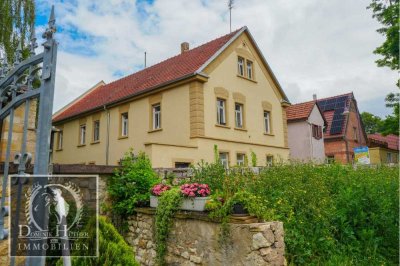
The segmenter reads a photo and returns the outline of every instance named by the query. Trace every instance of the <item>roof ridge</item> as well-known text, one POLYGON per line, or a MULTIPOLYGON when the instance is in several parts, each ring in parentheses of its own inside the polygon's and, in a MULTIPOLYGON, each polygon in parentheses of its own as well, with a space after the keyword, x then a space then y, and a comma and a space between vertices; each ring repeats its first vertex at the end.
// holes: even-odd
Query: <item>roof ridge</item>
POLYGON ((323 100, 327 100, 330 99, 344 96, 348 96, 353 95, 353 92, 348 92, 350 93, 338 94, 340 95, 331 96, 315 100, 318 101, 323 100))

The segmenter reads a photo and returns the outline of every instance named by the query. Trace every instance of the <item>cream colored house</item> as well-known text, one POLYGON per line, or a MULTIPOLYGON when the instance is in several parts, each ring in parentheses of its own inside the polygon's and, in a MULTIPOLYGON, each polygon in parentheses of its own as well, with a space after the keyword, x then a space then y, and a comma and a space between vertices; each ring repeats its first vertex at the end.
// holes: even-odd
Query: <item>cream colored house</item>
POLYGON ((217 145, 221 161, 227 165, 243 164, 246 154, 249 158, 252 151, 257 155, 258 165, 265 165, 275 159, 287 159, 289 155, 286 116, 285 108, 290 105, 287 98, 246 26, 243 28, 190 50, 189 43, 181 44, 181 54, 138 72, 108 84, 100 83, 55 114, 53 120, 53 125, 60 130, 55 137, 53 163, 67 163, 104 164, 115 165, 129 148, 133 148, 135 152, 144 151, 150 158, 154 167, 184 167, 191 163, 196 163, 203 159, 210 162, 214 160, 214 145, 217 145))

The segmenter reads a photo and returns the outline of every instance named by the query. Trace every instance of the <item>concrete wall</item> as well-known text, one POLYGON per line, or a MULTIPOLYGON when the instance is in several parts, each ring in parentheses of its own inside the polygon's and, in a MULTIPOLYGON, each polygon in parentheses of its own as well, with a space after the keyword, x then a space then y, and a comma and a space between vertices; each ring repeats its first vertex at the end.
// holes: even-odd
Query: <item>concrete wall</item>
MULTIPOLYGON (((168 265, 211 265, 215 266, 224 265, 286 265, 285 254, 283 223, 279 222, 272 222, 245 224, 230 224, 230 232, 225 245, 220 243, 219 235, 221 228, 220 224, 194 217, 189 215, 183 216, 179 215, 174 221, 167 244, 167 253, 165 258, 168 265)), ((138 214, 129 218, 128 222, 129 226, 129 232, 126 238, 127 242, 134 247, 137 261, 142 265, 155 265, 155 259, 156 255, 154 238, 153 234, 154 226, 154 217, 153 212, 139 209, 138 214)))
POLYGON ((324 141, 323 136, 321 139, 317 139, 312 136, 312 124, 321 126, 323 129, 324 121, 320 112, 317 106, 315 105, 311 112, 309 117, 307 121, 297 121, 288 123, 288 136, 290 152, 290 158, 297 161, 306 162, 312 161, 318 163, 323 163, 325 160, 325 154, 324 141))
MULTIPOLYGON (((149 156, 154 167, 174 167, 175 162, 185 162, 196 163, 202 159, 209 162, 214 160, 213 146, 217 145, 221 151, 229 152, 230 164, 236 165, 236 152, 245 153, 250 157, 250 152, 255 151, 260 166, 266 165, 266 155, 273 155, 275 159, 287 159, 289 154, 287 139, 287 132, 286 113, 281 105, 282 97, 255 48, 245 33, 234 42, 214 61, 204 70, 209 76, 208 80, 193 80, 187 83, 175 85, 153 94, 110 108, 109 165, 116 165, 125 152, 132 148, 136 151, 145 151, 149 156), (227 107, 228 125, 224 127, 216 126, 216 97, 222 93, 226 97, 227 107), (253 61, 255 78, 251 80, 237 75, 237 58, 240 55, 253 61), (161 102, 161 130, 152 131, 150 125, 150 111, 151 103, 161 102), (244 104, 244 118, 245 128, 237 130, 234 126, 234 104, 237 100, 244 104), (128 137, 120 137, 120 115, 123 111, 129 113, 129 132, 128 137), (263 110, 270 109, 272 129, 270 134, 264 133, 263 110)), ((107 136, 107 112, 103 110, 97 113, 83 116, 67 122, 56 123, 56 127, 63 130, 63 149, 53 152, 53 162, 67 164, 75 163, 96 164, 106 164, 107 136), (92 142, 93 123, 96 119, 100 119, 100 142, 92 142), (82 146, 78 145, 79 135, 79 126, 82 122, 86 124, 86 145, 82 146)), ((53 143, 57 144, 58 135, 53 143)))

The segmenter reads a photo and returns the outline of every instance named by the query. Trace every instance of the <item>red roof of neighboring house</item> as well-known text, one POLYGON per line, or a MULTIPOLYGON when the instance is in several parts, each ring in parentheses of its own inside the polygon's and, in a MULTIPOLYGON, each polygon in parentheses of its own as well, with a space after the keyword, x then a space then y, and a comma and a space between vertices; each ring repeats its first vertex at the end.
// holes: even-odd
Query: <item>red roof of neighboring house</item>
POLYGON ((310 115, 313 108, 316 103, 315 101, 311 101, 307 102, 290 105, 286 110, 287 118, 288 121, 300 120, 304 120, 308 119, 309 115, 310 115))
POLYGON ((349 108, 351 100, 354 99, 353 93, 344 94, 325 98, 317 99, 317 103, 320 108, 327 123, 327 126, 324 135, 325 138, 336 137, 344 135, 348 117, 347 115, 343 115, 343 112, 349 108))
POLYGON ((368 137, 369 140, 375 141, 386 144, 389 149, 395 150, 399 150, 399 136, 394 135, 392 134, 385 136, 379 133, 374 133, 376 134, 369 134, 368 137))
POLYGON ((135 73, 105 85, 99 87, 81 98, 54 117, 53 122, 59 121, 102 106, 125 98, 136 94, 173 81, 193 75, 215 54, 239 32, 248 28, 244 27, 231 33, 204 44, 196 48, 192 49, 135 73))

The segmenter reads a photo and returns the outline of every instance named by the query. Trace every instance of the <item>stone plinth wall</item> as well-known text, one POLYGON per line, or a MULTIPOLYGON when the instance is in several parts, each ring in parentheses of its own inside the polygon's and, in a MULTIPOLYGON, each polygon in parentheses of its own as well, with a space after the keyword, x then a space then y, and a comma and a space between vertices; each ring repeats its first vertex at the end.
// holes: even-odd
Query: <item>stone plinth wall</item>
MULTIPOLYGON (((284 234, 282 222, 274 222, 243 224, 230 224, 230 232, 225 242, 221 242, 220 234, 221 228, 220 224, 207 220, 206 214, 186 213, 180 213, 176 216, 167 245, 168 251, 165 258, 168 265, 257 265, 286 265, 286 261, 284 257, 284 234)), ((126 238, 127 242, 134 247, 137 261, 142 265, 155 265, 155 259, 156 255, 154 237, 154 210, 148 208, 146 209, 138 209, 137 215, 129 217, 129 229, 126 238)))

